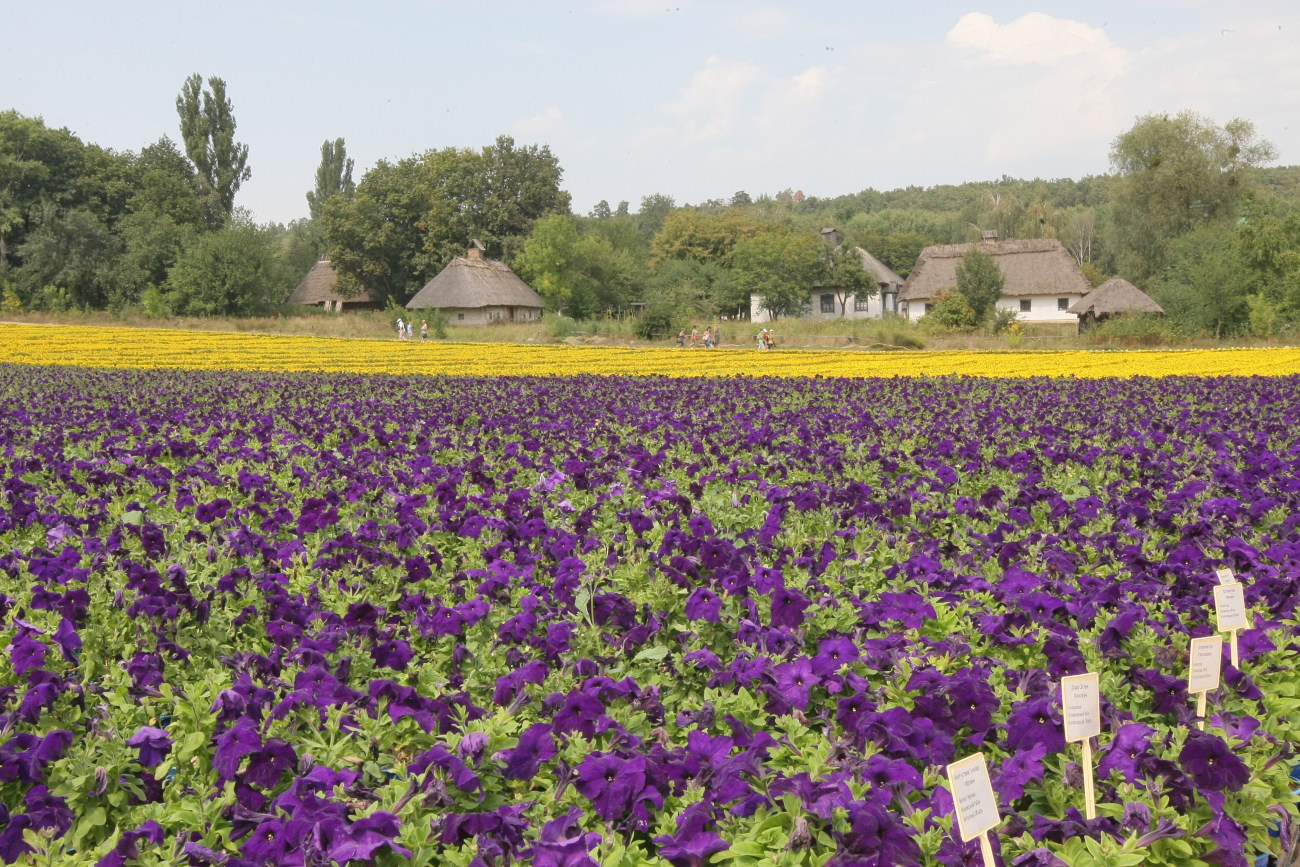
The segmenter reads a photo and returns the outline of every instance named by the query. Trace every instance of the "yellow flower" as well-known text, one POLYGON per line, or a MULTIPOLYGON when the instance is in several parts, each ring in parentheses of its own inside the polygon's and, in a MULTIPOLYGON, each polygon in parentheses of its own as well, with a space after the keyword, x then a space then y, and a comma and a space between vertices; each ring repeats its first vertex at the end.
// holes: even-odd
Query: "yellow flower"
POLYGON ((1185 375, 1288 375, 1300 373, 1300 348, 1203 350, 877 353, 854 351, 783 350, 763 352, 747 349, 684 352, 675 348, 635 348, 483 343, 435 343, 128 328, 28 325, 0 325, 0 362, 98 367, 340 372, 355 373, 485 375, 547 375, 778 376, 875 377, 965 375, 1005 377, 1053 376, 1114 377, 1185 375))

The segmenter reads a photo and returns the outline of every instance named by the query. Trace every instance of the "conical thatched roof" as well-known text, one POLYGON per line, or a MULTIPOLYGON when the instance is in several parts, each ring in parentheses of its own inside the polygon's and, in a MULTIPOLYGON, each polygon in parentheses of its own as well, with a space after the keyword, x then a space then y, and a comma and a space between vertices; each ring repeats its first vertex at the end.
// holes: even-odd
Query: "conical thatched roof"
POLYGON ((470 256, 455 258, 408 302, 407 308, 476 308, 492 306, 508 306, 542 308, 544 303, 541 297, 502 262, 470 256))
POLYGON ((363 288, 359 294, 347 297, 340 295, 333 290, 338 276, 327 258, 322 258, 312 267, 288 298, 287 304, 320 304, 332 301, 341 301, 351 303, 373 301, 370 292, 363 288))
POLYGON ((1084 295, 1091 291, 1091 286, 1073 258, 1060 242, 1054 239, 1025 239, 1018 240, 933 246, 925 248, 907 279, 899 297, 903 301, 932 299, 941 292, 956 287, 956 269, 969 250, 976 249, 994 258, 1004 276, 1004 296, 1084 295))
POLYGON ((1141 312, 1163 314, 1163 310, 1156 301, 1126 280, 1116 277, 1103 283, 1069 308, 1069 312, 1082 316, 1090 312, 1097 317, 1129 312, 1141 312))

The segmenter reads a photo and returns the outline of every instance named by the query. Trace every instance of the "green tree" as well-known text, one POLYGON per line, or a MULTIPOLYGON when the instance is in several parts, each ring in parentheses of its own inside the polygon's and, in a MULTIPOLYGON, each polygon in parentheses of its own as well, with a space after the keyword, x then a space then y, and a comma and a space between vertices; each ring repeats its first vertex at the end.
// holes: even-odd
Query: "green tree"
POLYGON ((236 126, 232 104, 226 94, 226 84, 222 78, 208 77, 206 91, 202 76, 196 73, 186 80, 176 101, 182 139, 186 153, 196 169, 208 229, 214 230, 222 226, 233 212, 235 195, 244 181, 251 177, 251 169, 247 166, 248 146, 234 141, 236 126))
POLYGON ((956 294, 963 300, 973 313, 976 324, 983 322, 992 312, 1002 294, 1005 281, 1000 268, 992 257, 976 248, 972 248, 963 258, 956 268, 956 294))
POLYGON ((57 306, 90 309, 103 307, 114 290, 121 244, 107 225, 86 208, 76 208, 61 214, 48 202, 36 217, 36 225, 16 251, 22 264, 14 273, 25 306, 38 308, 49 305, 45 296, 47 287, 62 291, 57 306))
POLYGON ((275 239, 271 233, 250 223, 236 214, 223 229, 202 234, 180 256, 170 273, 167 297, 171 307, 176 313, 201 316, 245 316, 254 314, 283 298, 287 292, 275 264, 275 239))
POLYGON ((594 219, 601 220, 610 219, 613 214, 608 201, 602 199, 594 206, 589 215, 594 219))
POLYGON ((178 227, 204 228, 206 224, 196 173, 191 163, 170 138, 164 136, 156 142, 144 148, 134 162, 133 194, 127 208, 134 213, 147 211, 166 216, 178 227))
POLYGON ((1220 127, 1191 111, 1175 115, 1155 114, 1140 117, 1132 128, 1115 138, 1110 155, 1112 167, 1119 176, 1111 202, 1112 243, 1116 251, 1118 271, 1139 284, 1162 271, 1170 242, 1202 225, 1231 217, 1247 185, 1249 169, 1277 158, 1273 145, 1257 137, 1253 124, 1237 118, 1220 127))
POLYGON ((170 271, 183 251, 196 237, 201 230, 191 225, 178 225, 169 215, 150 209, 144 209, 127 215, 118 224, 117 231, 123 247, 118 264, 118 273, 113 290, 107 300, 108 307, 120 309, 140 302, 146 290, 162 291, 170 271))
POLYGON ((878 287, 873 276, 865 270, 860 254, 855 246, 848 244, 841 244, 827 251, 825 265, 825 276, 822 281, 823 286, 833 291, 839 304, 841 318, 845 317, 848 300, 852 297, 873 297, 878 293, 878 287))
POLYGON ((542 295, 549 309, 560 311, 577 320, 589 319, 598 312, 619 309, 625 305, 637 288, 638 268, 631 256, 614 248, 605 236, 598 233, 583 233, 573 216, 556 214, 541 219, 513 264, 516 271, 542 295))
POLYGON ((814 283, 822 273, 824 245, 820 238, 777 227, 746 237, 736 245, 729 258, 729 265, 738 286, 761 297, 761 306, 774 318, 797 315, 806 307, 814 283))
POLYGON ((1204 225, 1169 244, 1167 267, 1152 284, 1151 294, 1166 311, 1167 319, 1179 332, 1189 335, 1212 334, 1216 339, 1246 331, 1250 312, 1247 300, 1253 288, 1250 272, 1244 265, 1230 229, 1222 225, 1204 225))
POLYGON ((513 138, 502 135, 467 161, 464 168, 469 174, 468 192, 455 204, 467 210, 471 235, 451 241, 460 254, 470 237, 480 239, 491 257, 508 261, 519 250, 539 219, 550 214, 569 214, 571 197, 559 187, 564 173, 550 147, 533 145, 517 146, 513 138))
POLYGON ((350 195, 356 190, 352 177, 354 161, 347 156, 344 138, 340 137, 332 141, 326 140, 321 147, 321 160, 315 175, 315 189, 306 194, 311 219, 315 220, 320 217, 326 201, 336 195, 350 195))
POLYGON ((22 243, 30 225, 34 225, 37 209, 46 203, 65 209, 82 203, 85 199, 80 186, 85 168, 85 145, 67 129, 51 130, 38 118, 28 118, 14 111, 2 111, 0 115, 0 264, 9 259, 15 247, 22 243))
POLYGON ((659 232, 666 218, 676 207, 674 199, 669 195, 656 193, 642 197, 637 215, 638 225, 642 236, 647 242, 659 232))
POLYGON ((741 239, 772 226, 737 209, 706 213, 690 208, 682 208, 669 214, 651 242, 651 267, 671 259, 692 259, 703 262, 711 261, 723 262, 741 239))

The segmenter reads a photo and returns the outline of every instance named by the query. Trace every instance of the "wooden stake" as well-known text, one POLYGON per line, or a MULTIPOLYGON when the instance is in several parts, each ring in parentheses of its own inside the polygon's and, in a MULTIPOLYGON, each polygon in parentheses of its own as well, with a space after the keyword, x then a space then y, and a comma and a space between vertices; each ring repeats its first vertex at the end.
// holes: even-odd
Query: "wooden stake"
POLYGON ((1205 722, 1207 699, 1207 691, 1200 691, 1198 695, 1197 707, 1198 727, 1201 731, 1205 731, 1205 722))
POLYGON ((1082 765, 1084 776, 1085 802, 1085 815, 1088 820, 1096 819, 1096 803, 1094 786, 1093 763, 1091 743, 1091 738, 1082 741, 1082 765))
POLYGON ((1230 631, 1230 657, 1231 663, 1234 668, 1239 668, 1239 662, 1238 643, 1237 638, 1238 630, 1234 629, 1230 631))
POLYGON ((995 867, 995 860, 987 830, 979 835, 981 854, 985 867, 995 867))

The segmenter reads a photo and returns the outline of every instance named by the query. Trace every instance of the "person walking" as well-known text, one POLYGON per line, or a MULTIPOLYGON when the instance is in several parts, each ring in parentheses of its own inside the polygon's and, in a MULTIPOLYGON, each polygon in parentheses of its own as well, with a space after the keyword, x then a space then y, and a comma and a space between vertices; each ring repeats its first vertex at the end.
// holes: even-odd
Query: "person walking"
POLYGON ((705 329, 703 336, 704 347, 707 349, 712 349, 714 340, 712 327, 710 326, 705 329))
POLYGON ((414 327, 413 320, 406 322, 406 330, 405 335, 407 340, 413 339, 414 327))
POLYGON ((686 332, 684 328, 680 330, 676 340, 678 348, 683 348, 685 344, 686 332))
POLYGON ((697 327, 693 326, 690 335, 690 348, 697 348, 699 339, 699 332, 697 327))
POLYGON ((405 327, 403 319, 399 316, 396 321, 396 327, 398 339, 401 340, 405 339, 405 327))
POLYGON ((427 320, 422 320, 421 329, 420 328, 422 342, 427 341, 429 334, 429 329, 428 325, 427 320))
POLYGON ((767 331, 764 327, 756 336, 757 344, 757 348, 760 350, 766 350, 767 348, 766 337, 767 331))

